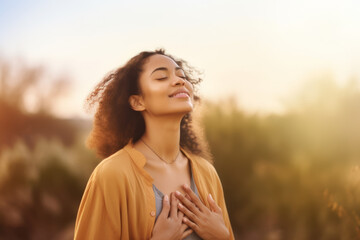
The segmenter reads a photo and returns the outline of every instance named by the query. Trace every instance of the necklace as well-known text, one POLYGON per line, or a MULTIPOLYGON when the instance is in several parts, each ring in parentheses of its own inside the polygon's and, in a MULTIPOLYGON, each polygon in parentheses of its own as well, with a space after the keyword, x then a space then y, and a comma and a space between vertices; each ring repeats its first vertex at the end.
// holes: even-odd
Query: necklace
POLYGON ((175 162, 180 154, 180 150, 179 152, 175 159, 171 162, 170 163, 165 160, 158 155, 150 146, 146 143, 145 142, 143 139, 139 139, 155 154, 155 155, 163 161, 168 164, 171 164, 175 162))

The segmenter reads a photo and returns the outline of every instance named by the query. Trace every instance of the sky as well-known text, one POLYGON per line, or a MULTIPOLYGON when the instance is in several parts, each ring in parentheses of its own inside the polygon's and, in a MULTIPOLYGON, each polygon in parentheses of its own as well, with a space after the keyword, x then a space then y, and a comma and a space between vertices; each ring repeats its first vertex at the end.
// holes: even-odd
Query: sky
POLYGON ((56 114, 63 117, 92 117, 83 110, 84 100, 96 84, 110 71, 124 64, 127 60, 141 51, 164 47, 168 53, 185 60, 203 72, 203 81, 200 87, 200 95, 205 99, 216 101, 234 96, 237 100, 240 107, 251 113, 280 113, 284 111, 287 99, 310 79, 321 74, 330 73, 339 85, 345 84, 349 78, 360 75, 360 1, 310 0, 293 1, 289 0, 207 1, 155 1, 68 1, 41 0, 37 1, 0 1, 0 58, 7 59, 22 58, 28 65, 43 65, 55 74, 66 74, 72 81, 71 91, 55 105, 56 114))

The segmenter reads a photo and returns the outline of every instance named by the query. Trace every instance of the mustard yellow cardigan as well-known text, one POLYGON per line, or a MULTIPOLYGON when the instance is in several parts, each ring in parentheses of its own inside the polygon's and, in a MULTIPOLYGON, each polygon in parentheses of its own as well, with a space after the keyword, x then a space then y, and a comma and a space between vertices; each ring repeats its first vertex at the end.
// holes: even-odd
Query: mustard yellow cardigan
MULTIPOLYGON (((99 163, 90 176, 79 207, 75 227, 74 239, 79 240, 105 240, 120 239, 145 240, 150 239, 155 221, 156 211, 155 198, 152 186, 154 180, 143 168, 146 162, 144 155, 133 147, 134 146, 130 143, 123 148, 99 163)), ((197 187, 201 201, 208 207, 207 195, 211 193, 217 204, 221 207, 225 223, 231 234, 231 239, 235 239, 233 233, 226 206, 223 193, 223 189, 217 173, 213 165, 204 159, 181 148, 182 151, 190 161, 192 169, 194 181, 197 187)))

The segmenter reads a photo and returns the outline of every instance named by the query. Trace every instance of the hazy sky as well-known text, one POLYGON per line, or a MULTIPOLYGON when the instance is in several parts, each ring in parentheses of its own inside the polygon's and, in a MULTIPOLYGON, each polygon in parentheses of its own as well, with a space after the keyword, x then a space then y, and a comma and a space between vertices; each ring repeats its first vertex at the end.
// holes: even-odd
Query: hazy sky
POLYGON ((7 59, 22 58, 30 65, 45 65, 54 72, 67 72, 73 79, 73 91, 56 106, 58 114, 64 116, 87 116, 82 109, 84 99, 98 81, 109 71, 123 64, 131 57, 141 51, 163 47, 171 54, 186 60, 191 64, 204 72, 200 93, 204 98, 215 100, 233 95, 238 99, 240 107, 252 112, 281 112, 284 106, 283 102, 313 75, 328 72, 332 73, 340 85, 352 76, 360 76, 360 1, 302 0, 296 1, 284 0, 272 1, 268 0, 228 1, 116 1, 53 1, 49 0, 33 1, 0 1, 0 57, 7 59))

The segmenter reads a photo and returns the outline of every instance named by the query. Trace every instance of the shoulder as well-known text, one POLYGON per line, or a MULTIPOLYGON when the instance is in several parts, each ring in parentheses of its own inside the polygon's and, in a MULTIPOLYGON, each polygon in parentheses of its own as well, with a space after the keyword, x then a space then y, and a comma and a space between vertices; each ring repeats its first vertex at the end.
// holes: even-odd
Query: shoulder
POLYGON ((217 181, 218 177, 217 171, 216 170, 213 164, 209 162, 209 161, 202 157, 197 155, 192 155, 193 159, 194 165, 202 176, 208 179, 213 181, 217 181))
POLYGON ((118 183, 129 175, 130 171, 132 168, 131 163, 131 159, 128 153, 124 149, 120 149, 120 150, 116 152, 108 157, 102 160, 96 167, 93 172, 91 176, 92 180, 102 185, 106 184, 107 185, 112 182, 114 183, 118 183))
POLYGON ((220 200, 224 198, 223 195, 223 188, 222 183, 216 169, 212 163, 201 157, 197 157, 196 162, 197 162, 198 170, 198 174, 199 176, 205 184, 211 193, 213 193, 213 198, 214 196, 216 201, 222 201, 220 200))
POLYGON ((211 172, 216 171, 215 168, 212 163, 209 162, 209 161, 202 157, 197 155, 194 155, 193 158, 194 160, 200 169, 201 168, 203 170, 211 172))

